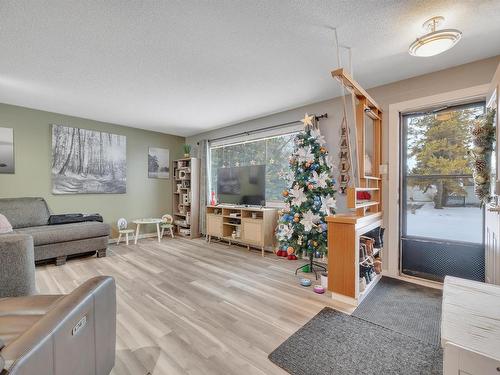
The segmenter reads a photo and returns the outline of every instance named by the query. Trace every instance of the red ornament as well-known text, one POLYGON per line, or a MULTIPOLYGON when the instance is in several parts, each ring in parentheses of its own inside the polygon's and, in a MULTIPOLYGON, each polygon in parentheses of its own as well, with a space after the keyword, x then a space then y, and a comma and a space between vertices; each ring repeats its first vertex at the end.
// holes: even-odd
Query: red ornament
POLYGON ((293 254, 291 254, 287 256, 287 259, 290 260, 297 260, 297 256, 293 254))

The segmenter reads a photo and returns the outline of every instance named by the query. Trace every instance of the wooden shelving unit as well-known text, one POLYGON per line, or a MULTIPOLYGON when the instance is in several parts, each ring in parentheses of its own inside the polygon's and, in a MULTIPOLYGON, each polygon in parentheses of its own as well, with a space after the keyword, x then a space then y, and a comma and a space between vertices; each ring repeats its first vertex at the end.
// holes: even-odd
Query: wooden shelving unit
MULTIPOLYGON (((382 204, 382 181, 380 170, 382 147, 382 111, 380 107, 368 93, 343 69, 332 70, 332 76, 356 96, 355 120, 357 173, 355 186, 347 188, 347 207, 353 211, 349 214, 328 216, 326 220, 328 224, 328 288, 332 293, 332 298, 349 304, 357 305, 365 298, 381 278, 381 274, 375 275, 362 291, 360 287, 360 270, 363 260, 360 256, 360 238, 366 233, 383 225, 382 204), (370 161, 371 167, 365 162, 365 158, 370 161)), ((383 249, 373 249, 375 254, 383 261, 383 249)))
POLYGON ((174 231, 177 235, 192 238, 196 238, 200 236, 199 225, 199 188, 200 180, 199 176, 200 170, 200 160, 196 158, 184 158, 173 161, 173 176, 174 180, 173 187, 173 205, 174 231))
POLYGON ((206 211, 207 234, 209 242, 215 237, 228 242, 229 244, 234 243, 246 245, 248 249, 255 247, 261 249, 263 257, 265 250, 273 251, 275 240, 274 232, 277 222, 277 210, 272 208, 260 208, 227 206, 221 205, 219 206, 207 206, 206 211))
POLYGON ((381 162, 382 147, 381 140, 382 135, 381 131, 382 127, 382 110, 370 95, 342 68, 332 71, 332 76, 340 82, 356 96, 357 102, 355 114, 356 128, 356 142, 357 174, 356 187, 347 188, 347 204, 348 208, 355 210, 356 215, 364 215, 376 213, 382 211, 382 180, 379 169, 381 162), (370 152, 372 168, 368 174, 365 167, 365 159, 369 149, 370 152), (358 193, 363 191, 368 193, 372 197, 368 200, 361 200, 357 198, 358 193))
MULTIPOLYGON (((365 216, 343 215, 334 215, 326 218, 328 225, 328 288, 332 293, 332 298, 342 302, 357 306, 372 289, 381 278, 380 274, 374 277, 372 281, 368 283, 363 291, 360 290, 360 263, 364 260, 360 258, 360 237, 372 230, 382 226, 382 213, 377 213, 365 216)), ((374 249, 374 255, 382 256, 383 248, 374 249)))

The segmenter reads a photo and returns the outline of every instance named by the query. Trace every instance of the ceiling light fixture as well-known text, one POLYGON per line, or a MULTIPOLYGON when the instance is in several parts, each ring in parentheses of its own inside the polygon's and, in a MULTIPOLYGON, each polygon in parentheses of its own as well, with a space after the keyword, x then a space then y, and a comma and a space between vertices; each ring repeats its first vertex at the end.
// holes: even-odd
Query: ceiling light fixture
POLYGON ((409 52, 412 56, 425 57, 434 56, 452 48, 461 39, 462 33, 456 29, 448 29, 436 30, 439 25, 444 21, 444 17, 438 16, 426 21, 423 25, 423 27, 428 33, 416 39, 409 47, 409 52))

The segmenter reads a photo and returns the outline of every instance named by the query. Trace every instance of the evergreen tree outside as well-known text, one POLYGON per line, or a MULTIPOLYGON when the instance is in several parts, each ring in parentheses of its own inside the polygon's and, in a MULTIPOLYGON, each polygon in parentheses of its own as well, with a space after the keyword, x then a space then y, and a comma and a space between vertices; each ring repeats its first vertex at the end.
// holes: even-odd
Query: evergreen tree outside
POLYGON ((471 131, 475 117, 483 112, 482 108, 475 107, 453 110, 440 114, 423 115, 411 118, 408 127, 408 185, 418 187, 425 192, 431 187, 437 189, 433 199, 435 209, 440 209, 445 206, 450 195, 466 196, 464 186, 470 183, 470 178, 462 177, 455 178, 439 177, 439 175, 456 175, 460 176, 472 174, 469 152, 472 148, 471 131), (425 178, 428 175, 434 175, 434 177, 425 178))
POLYGON ((290 255, 289 259, 293 259, 293 254, 298 255, 304 251, 312 258, 316 253, 323 254, 327 253, 327 225, 324 218, 329 214, 329 207, 335 205, 335 181, 331 178, 333 166, 329 158, 325 140, 320 131, 309 126, 296 136, 294 150, 289 160, 289 173, 286 173, 290 187, 282 192, 286 206, 280 212, 279 223, 276 235, 279 242, 279 249, 277 255, 290 255))

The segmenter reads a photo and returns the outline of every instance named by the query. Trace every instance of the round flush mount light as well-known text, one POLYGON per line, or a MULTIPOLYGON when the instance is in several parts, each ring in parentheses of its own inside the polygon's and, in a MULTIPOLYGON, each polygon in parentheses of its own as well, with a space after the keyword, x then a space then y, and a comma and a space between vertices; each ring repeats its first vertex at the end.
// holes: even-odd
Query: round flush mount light
POLYGON ((438 26, 442 24, 444 20, 444 17, 438 16, 439 17, 434 17, 426 21, 423 25, 424 28, 428 33, 418 38, 409 46, 409 53, 413 56, 424 57, 434 56, 452 48, 461 39, 462 33, 456 29, 447 29, 437 30, 438 26))

